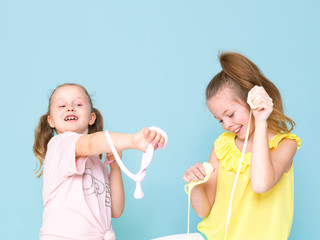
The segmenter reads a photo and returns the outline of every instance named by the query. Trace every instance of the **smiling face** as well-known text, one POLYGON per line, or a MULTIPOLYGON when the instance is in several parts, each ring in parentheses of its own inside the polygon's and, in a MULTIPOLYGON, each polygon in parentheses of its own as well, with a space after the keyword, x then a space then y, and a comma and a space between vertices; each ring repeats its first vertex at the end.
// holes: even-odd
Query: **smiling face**
POLYGON ((50 127, 55 128, 56 132, 59 134, 69 131, 75 132, 81 134, 88 134, 88 126, 94 124, 96 117, 95 113, 91 113, 91 106, 89 98, 85 92, 81 87, 74 85, 63 85, 55 90, 55 91, 51 97, 48 120, 50 127))
MULTIPOLYGON (((246 104, 237 95, 236 91, 229 87, 224 87, 219 91, 207 101, 208 108, 213 115, 221 124, 224 130, 235 133, 240 140, 244 140, 245 138, 250 111, 246 104)), ((251 124, 249 135, 250 136, 254 128, 253 124, 251 124)))

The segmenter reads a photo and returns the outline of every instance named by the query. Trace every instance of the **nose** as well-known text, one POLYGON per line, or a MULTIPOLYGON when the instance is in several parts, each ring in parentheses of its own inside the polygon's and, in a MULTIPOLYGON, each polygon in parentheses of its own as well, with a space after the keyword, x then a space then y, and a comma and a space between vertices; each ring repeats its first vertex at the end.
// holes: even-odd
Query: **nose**
POLYGON ((226 120, 223 121, 223 127, 226 131, 230 131, 231 128, 233 124, 232 125, 232 121, 226 119, 226 120))
POLYGON ((73 112, 75 110, 71 107, 69 107, 67 111, 70 112, 70 111, 73 112))

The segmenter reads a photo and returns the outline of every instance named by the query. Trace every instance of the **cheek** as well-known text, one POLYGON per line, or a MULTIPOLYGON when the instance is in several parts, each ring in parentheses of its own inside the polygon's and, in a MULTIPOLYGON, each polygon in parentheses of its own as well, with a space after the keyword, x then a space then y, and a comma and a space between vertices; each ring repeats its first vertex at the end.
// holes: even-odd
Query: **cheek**
MULTIPOLYGON (((248 111, 246 111, 242 113, 240 119, 238 120, 242 122, 243 123, 241 124, 248 125, 249 118, 250 114, 248 111)), ((252 123, 252 118, 251 121, 252 123)))
POLYGON ((236 124, 245 125, 245 127, 248 123, 249 117, 249 115, 247 111, 240 111, 242 112, 238 112, 233 119, 233 122, 236 124))

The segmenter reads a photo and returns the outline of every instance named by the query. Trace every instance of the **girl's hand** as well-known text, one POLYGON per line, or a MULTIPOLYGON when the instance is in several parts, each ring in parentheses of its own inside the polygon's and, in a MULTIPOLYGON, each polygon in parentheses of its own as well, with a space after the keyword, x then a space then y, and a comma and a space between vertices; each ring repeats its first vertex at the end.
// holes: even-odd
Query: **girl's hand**
MULTIPOLYGON (((111 151, 110 153, 106 153, 106 154, 105 162, 103 162, 111 167, 114 163, 117 163, 114 155, 111 151)), ((120 158, 121 160, 122 158, 122 151, 117 151, 120 158)))
POLYGON ((163 147, 165 140, 163 136, 159 133, 154 130, 151 130, 147 128, 143 128, 142 130, 137 133, 133 135, 132 139, 132 143, 134 147, 135 148, 144 152, 145 152, 149 144, 152 143, 153 146, 155 150, 159 147, 163 147))
POLYGON ((183 175, 183 180, 187 182, 193 181, 197 182, 197 181, 205 179, 206 173, 204 166, 200 163, 198 162, 186 170, 186 171, 183 175))
POLYGON ((255 120, 256 123, 264 121, 266 121, 272 112, 273 110, 273 101, 263 87, 258 86, 254 86, 250 91, 251 91, 251 100, 253 104, 253 105, 257 106, 257 108, 252 110, 255 120))

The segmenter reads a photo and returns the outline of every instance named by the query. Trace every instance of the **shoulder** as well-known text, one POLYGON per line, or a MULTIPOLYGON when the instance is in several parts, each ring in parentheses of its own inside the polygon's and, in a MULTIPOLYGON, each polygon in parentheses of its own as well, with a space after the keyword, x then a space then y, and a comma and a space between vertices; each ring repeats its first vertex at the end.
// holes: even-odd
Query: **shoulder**
POLYGON ((225 144, 226 142, 230 142, 234 140, 235 136, 235 134, 230 132, 223 132, 215 141, 215 146, 218 147, 220 146, 218 145, 225 144))
MULTIPOLYGON (((234 141, 236 135, 233 133, 228 132, 224 132, 217 138, 214 144, 213 150, 222 167, 223 167, 229 170, 234 169, 236 169, 234 163, 239 160, 241 156, 241 152, 239 150, 236 146, 234 141)), ((244 170, 248 164, 247 163, 249 158, 245 158, 244 161, 244 170)))
POLYGON ((69 131, 61 134, 59 134, 55 135, 50 141, 57 141, 63 139, 73 137, 80 136, 82 135, 74 132, 69 131))
POLYGON ((56 135, 50 139, 49 143, 48 144, 48 148, 50 148, 54 146, 61 145, 65 147, 70 144, 73 145, 72 143, 74 143, 78 140, 77 139, 82 135, 74 132, 67 132, 60 134, 56 135))
POLYGON ((301 145, 301 140, 297 135, 290 133, 276 133, 269 141, 269 148, 272 149, 276 149, 280 147, 280 145, 282 149, 283 147, 290 148, 294 149, 295 151, 299 149, 301 145))
MULTIPOLYGON (((217 153, 221 151, 224 152, 226 150, 230 148, 234 145, 234 142, 235 134, 228 132, 224 132, 215 140, 214 144, 214 148, 216 152, 217 153)), ((219 156, 218 157, 219 159, 219 156)))
POLYGON ((301 139, 296 136, 295 134, 287 133, 277 133, 271 140, 270 138, 269 144, 272 163, 278 166, 277 168, 279 169, 283 169, 283 171, 288 172, 290 169, 292 165, 293 159, 296 152, 300 147, 301 143, 301 139))

